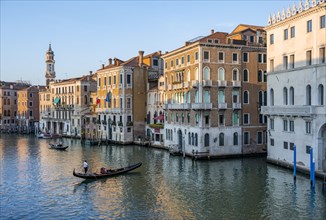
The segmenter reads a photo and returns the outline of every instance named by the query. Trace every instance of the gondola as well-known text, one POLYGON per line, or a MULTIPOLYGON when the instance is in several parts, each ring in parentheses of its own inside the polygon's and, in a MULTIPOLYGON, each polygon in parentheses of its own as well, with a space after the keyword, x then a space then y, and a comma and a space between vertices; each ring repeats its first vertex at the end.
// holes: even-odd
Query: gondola
POLYGON ((106 172, 96 173, 85 173, 87 174, 81 173, 76 173, 74 168, 73 172, 73 175, 80 178, 87 179, 97 179, 106 178, 121 174, 131 171, 141 166, 142 164, 141 162, 136 164, 121 168, 113 169, 106 170, 106 172))
POLYGON ((51 143, 49 144, 51 149, 64 150, 65 150, 70 146, 66 145, 68 146, 64 146, 62 143, 54 144, 51 143))

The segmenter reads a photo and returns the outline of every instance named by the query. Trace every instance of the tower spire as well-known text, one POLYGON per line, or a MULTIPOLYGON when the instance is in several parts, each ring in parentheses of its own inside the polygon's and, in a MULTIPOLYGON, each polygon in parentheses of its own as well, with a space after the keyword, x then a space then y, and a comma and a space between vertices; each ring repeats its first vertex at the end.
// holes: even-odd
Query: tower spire
POLYGON ((46 86, 49 86, 50 81, 54 81, 55 77, 55 73, 54 66, 55 62, 54 58, 54 54, 51 47, 51 43, 49 43, 49 48, 46 53, 46 72, 45 76, 46 80, 46 86))

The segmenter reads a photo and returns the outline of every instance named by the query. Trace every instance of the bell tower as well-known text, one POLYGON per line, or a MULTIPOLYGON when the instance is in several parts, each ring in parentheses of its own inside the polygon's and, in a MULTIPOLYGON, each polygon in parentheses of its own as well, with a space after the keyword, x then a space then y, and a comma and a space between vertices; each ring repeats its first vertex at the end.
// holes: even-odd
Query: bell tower
POLYGON ((49 44, 49 48, 46 53, 46 76, 45 74, 46 80, 46 86, 49 86, 49 83, 55 79, 55 73, 54 66, 55 62, 54 58, 54 54, 51 48, 51 44, 49 44))

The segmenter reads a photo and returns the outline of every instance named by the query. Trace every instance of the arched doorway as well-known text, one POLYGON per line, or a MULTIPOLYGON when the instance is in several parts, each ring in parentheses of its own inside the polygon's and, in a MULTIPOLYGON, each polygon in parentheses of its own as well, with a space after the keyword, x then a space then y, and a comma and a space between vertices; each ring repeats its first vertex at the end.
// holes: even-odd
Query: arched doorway
POLYGON ((182 132, 179 128, 178 133, 178 150, 182 152, 183 147, 182 146, 183 141, 182 140, 182 132))
POLYGON ((319 167, 324 171, 322 172, 326 172, 326 123, 324 123, 321 127, 318 133, 318 143, 319 155, 322 157, 319 160, 318 168, 319 167))

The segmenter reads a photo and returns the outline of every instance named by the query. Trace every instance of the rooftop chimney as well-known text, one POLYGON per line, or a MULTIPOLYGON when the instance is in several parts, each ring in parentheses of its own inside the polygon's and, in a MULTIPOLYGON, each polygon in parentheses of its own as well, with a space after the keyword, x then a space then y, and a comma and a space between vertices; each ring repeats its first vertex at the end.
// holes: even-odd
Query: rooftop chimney
POLYGON ((104 64, 102 64, 102 69, 104 69, 104 64))
POLYGON ((144 51, 139 51, 139 66, 142 66, 143 62, 143 57, 144 51))
POLYGON ((211 34, 214 34, 215 30, 214 32, 214 29, 211 29, 211 34))
POLYGON ((108 61, 109 61, 109 65, 113 64, 112 63, 112 58, 109 58, 108 61))
POLYGON ((89 71, 89 75, 92 75, 92 71, 89 71))
POLYGON ((161 57, 162 53, 160 49, 158 52, 161 57))

